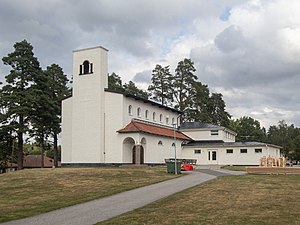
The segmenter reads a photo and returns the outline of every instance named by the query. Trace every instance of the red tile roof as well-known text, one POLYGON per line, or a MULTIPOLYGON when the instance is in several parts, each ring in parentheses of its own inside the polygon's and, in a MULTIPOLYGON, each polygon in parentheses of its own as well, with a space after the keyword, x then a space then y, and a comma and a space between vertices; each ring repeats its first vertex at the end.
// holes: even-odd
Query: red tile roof
MULTIPOLYGON (((143 123, 139 121, 131 121, 127 126, 117 131, 117 132, 122 133, 132 133, 141 132, 150 134, 163 136, 170 137, 174 138, 174 130, 170 128, 162 127, 153 124, 149 124, 143 123)), ((175 132, 177 140, 178 139, 189 140, 193 140, 184 134, 178 131, 175 132)))

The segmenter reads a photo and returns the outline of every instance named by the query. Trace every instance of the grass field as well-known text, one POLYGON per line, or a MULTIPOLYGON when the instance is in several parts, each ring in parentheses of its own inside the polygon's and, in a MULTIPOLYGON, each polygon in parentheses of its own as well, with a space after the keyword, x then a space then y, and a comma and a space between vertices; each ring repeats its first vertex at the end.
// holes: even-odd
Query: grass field
POLYGON ((38 214, 56 209, 99 198, 154 183, 164 180, 173 178, 175 176, 166 173, 166 168, 157 167, 133 168, 118 168, 99 167, 95 168, 67 168, 45 169, 35 169, 18 171, 0 175, 0 222, 22 218, 38 214))
POLYGON ((185 191, 149 205, 145 207, 119 217, 98 224, 98 225, 119 224, 184 224, 191 225, 195 224, 232 225, 251 224, 267 225, 274 224, 278 225, 287 224, 292 225, 300 224, 300 175, 261 175, 257 176, 251 175, 244 176, 234 176, 222 177, 204 184, 185 191))

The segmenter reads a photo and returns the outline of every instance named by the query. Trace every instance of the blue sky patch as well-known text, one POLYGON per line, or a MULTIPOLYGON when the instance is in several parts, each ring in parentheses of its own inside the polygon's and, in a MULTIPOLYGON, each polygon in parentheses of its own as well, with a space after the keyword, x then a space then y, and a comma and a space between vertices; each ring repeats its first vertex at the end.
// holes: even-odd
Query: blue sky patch
POLYGON ((219 19, 223 21, 228 21, 229 18, 231 14, 230 12, 232 8, 228 6, 227 6, 223 12, 220 16, 219 19))

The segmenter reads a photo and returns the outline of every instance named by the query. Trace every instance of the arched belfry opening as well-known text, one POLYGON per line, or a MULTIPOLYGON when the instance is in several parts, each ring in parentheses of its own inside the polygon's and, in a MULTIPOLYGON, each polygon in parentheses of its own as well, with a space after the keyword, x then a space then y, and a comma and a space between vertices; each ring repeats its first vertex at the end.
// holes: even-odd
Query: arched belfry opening
POLYGON ((91 74, 93 73, 93 64, 91 63, 87 60, 85 60, 80 66, 80 73, 79 73, 80 75, 91 74))

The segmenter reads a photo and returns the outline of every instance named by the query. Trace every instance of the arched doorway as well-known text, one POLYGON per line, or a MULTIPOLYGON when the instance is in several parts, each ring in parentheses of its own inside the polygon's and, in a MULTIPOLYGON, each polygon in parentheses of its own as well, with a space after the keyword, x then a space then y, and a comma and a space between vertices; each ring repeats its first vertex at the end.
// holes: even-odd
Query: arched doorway
POLYGON ((123 163, 132 163, 132 150, 135 145, 135 140, 133 138, 129 137, 128 137, 123 140, 123 163))
POLYGON ((144 149, 142 145, 135 145, 132 150, 132 163, 135 164, 144 164, 144 149))

